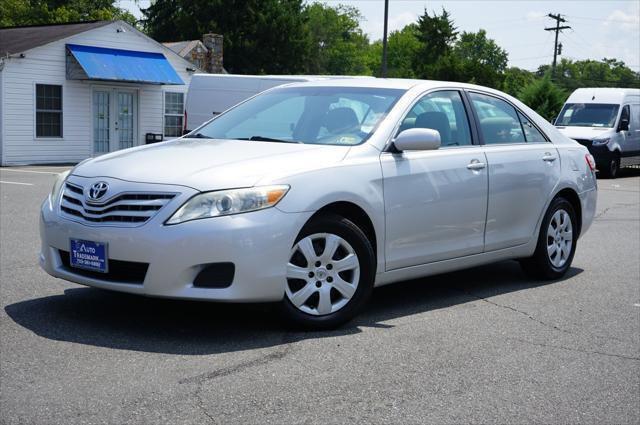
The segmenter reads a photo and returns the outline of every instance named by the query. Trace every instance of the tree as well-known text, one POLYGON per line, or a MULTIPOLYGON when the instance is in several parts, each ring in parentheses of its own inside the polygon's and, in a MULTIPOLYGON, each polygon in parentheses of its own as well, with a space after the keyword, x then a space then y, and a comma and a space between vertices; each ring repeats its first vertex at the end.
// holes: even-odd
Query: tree
POLYGON ((135 26, 137 22, 136 18, 127 11, 118 7, 116 0, 14 0, 1 0, 0 5, 0 26, 17 26, 43 24, 49 24, 95 20, 112 20, 121 19, 135 26))
POLYGON ((422 47, 422 44, 419 39, 419 30, 417 24, 409 24, 399 31, 395 31, 390 34, 388 40, 388 76, 398 78, 416 78, 417 74, 412 65, 416 59, 422 47))
POLYGON ((460 65, 459 70, 462 74, 456 76, 456 80, 469 82, 473 80, 475 83, 495 88, 500 88, 502 81, 502 76, 507 66, 508 56, 505 50, 498 46, 494 40, 487 38, 486 31, 482 29, 475 33, 471 32, 463 32, 455 44, 452 51, 455 56, 459 59, 460 65))
POLYGON ((144 29, 150 36, 159 41, 173 41, 195 39, 200 39, 202 34, 211 32, 224 35, 224 60, 226 69, 234 73, 257 74, 290 74, 304 72, 309 42, 304 13, 303 0, 157 0, 144 10, 144 29))
MULTIPOLYGON (((566 90, 572 91, 580 87, 621 87, 640 88, 640 73, 635 72, 626 66, 624 62, 613 59, 605 59, 601 61, 591 60, 572 61, 567 59, 562 59, 558 64, 554 78, 554 82, 566 90)), ((537 73, 540 77, 550 70, 550 66, 544 65, 539 67, 537 73)))
POLYGON ((524 87, 518 95, 519 99, 533 109, 540 115, 551 122, 559 113, 567 97, 567 93, 552 82, 549 73, 543 77, 533 81, 524 87))
POLYGON ((501 90, 515 97, 516 97, 525 86, 531 83, 536 79, 536 75, 532 72, 515 67, 509 67, 504 72, 501 90))
POLYGON ((307 28, 309 35, 309 57, 306 71, 312 74, 358 75, 371 73, 367 61, 367 51, 369 47, 369 40, 360 27, 359 23, 362 18, 358 9, 354 7, 341 5, 334 7, 319 3, 314 3, 307 6, 304 12, 306 16, 307 28))
POLYGON ((444 8, 439 16, 434 12, 432 17, 425 8, 424 14, 418 18, 417 27, 417 37, 422 46, 414 57, 413 69, 420 78, 438 78, 438 73, 443 70, 437 64, 438 61, 449 54, 456 39, 458 34, 449 13, 444 8))

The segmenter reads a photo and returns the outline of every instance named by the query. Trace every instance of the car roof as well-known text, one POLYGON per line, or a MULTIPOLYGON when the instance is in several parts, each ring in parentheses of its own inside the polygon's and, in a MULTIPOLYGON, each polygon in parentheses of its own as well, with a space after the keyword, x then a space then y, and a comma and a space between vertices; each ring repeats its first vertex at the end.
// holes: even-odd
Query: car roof
POLYGON ((451 87, 473 89, 495 93, 504 96, 506 94, 487 87, 467 83, 440 81, 434 80, 407 79, 393 78, 347 78, 326 79, 292 83, 285 87, 352 87, 375 88, 401 89, 408 90, 414 88, 418 88, 426 90, 433 88, 444 88, 451 87))

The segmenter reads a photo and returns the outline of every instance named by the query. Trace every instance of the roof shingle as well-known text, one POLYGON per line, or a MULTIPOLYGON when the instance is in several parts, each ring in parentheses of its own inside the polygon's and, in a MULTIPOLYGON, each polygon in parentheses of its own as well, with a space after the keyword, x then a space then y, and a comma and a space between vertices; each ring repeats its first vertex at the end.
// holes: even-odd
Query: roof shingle
POLYGON ((80 22, 49 25, 41 25, 0 28, 0 55, 15 54, 24 52, 33 48, 83 32, 110 24, 113 21, 90 21, 86 22, 80 22))

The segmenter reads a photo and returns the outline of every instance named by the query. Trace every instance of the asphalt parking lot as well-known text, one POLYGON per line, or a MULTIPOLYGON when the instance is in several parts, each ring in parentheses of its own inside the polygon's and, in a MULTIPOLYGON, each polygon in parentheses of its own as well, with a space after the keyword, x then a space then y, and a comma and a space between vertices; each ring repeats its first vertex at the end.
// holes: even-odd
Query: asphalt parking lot
POLYGON ((337 331, 321 333, 290 332, 276 317, 271 306, 214 304, 151 299, 90 289, 50 277, 37 267, 39 205, 51 188, 54 174, 64 167, 0 168, 0 422, 53 424, 92 423, 585 423, 636 424, 640 422, 640 170, 626 170, 618 180, 599 180, 599 202, 596 222, 580 241, 572 268, 565 279, 544 284, 525 278, 516 262, 505 262, 376 289, 371 305, 357 320, 337 331))

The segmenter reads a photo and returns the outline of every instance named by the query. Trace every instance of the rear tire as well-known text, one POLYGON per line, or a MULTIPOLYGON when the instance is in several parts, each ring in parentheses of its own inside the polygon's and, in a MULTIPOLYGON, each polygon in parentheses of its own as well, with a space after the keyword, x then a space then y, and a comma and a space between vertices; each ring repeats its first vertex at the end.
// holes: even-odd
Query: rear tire
POLYGON ((367 302, 372 292, 375 274, 376 262, 374 251, 370 242, 360 228, 344 217, 329 214, 317 218, 306 224, 298 236, 292 249, 287 267, 287 278, 285 296, 281 304, 281 309, 285 319, 296 326, 311 330, 323 330, 336 328, 355 317, 367 302))
POLYGON ((577 224, 576 215, 573 207, 569 201, 562 197, 558 197, 552 201, 543 220, 541 225, 536 249, 532 257, 520 260, 521 267, 526 274, 535 278, 550 280, 561 278, 570 267, 575 253, 577 238, 577 224))

